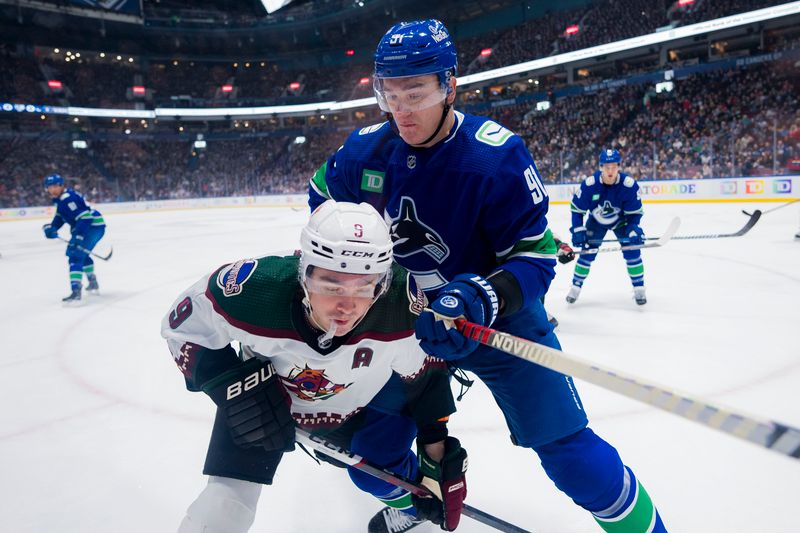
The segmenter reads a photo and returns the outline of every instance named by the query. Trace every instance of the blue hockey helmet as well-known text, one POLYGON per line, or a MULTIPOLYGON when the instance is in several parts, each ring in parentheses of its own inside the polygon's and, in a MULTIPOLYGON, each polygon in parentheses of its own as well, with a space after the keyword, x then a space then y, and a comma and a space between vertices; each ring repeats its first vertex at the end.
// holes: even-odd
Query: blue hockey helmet
POLYGON ((609 163, 621 163, 621 157, 618 151, 614 149, 605 149, 601 151, 599 158, 599 164, 602 165, 609 163))
POLYGON ((50 174, 44 178, 44 189, 52 185, 59 185, 64 186, 64 181, 63 177, 59 174, 50 174))
POLYGON ((457 52, 447 29, 442 22, 435 19, 428 19, 420 21, 401 22, 391 27, 381 39, 377 47, 374 58, 375 67, 373 87, 380 107, 383 111, 391 112, 384 89, 384 79, 413 77, 431 74, 437 74, 439 84, 426 91, 424 87, 422 93, 417 89, 406 99, 398 100, 398 95, 392 94, 388 100, 411 106, 410 111, 422 109, 443 101, 451 91, 449 83, 451 77, 457 73, 457 52))

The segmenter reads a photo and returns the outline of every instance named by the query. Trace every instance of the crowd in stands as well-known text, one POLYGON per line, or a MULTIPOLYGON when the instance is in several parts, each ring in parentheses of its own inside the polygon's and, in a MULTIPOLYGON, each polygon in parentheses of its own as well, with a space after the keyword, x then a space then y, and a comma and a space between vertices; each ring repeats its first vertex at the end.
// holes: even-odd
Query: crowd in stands
MULTIPOLYGON (((358 83, 362 78, 370 76, 372 68, 369 62, 346 63, 324 68, 301 68, 285 58, 279 63, 266 59, 219 62, 149 60, 111 54, 101 58, 98 51, 83 53, 82 57, 66 62, 63 50, 56 56, 36 57, 22 55, 0 46, 0 101, 43 104, 52 103, 99 107, 132 107, 126 96, 131 86, 138 83, 150 89, 153 102, 160 105, 187 105, 187 101, 171 104, 176 96, 190 96, 189 106, 203 106, 301 103, 311 101, 356 98, 369 95, 369 84, 358 83), (45 88, 46 81, 53 78, 62 80, 65 89, 54 93, 45 88), (229 82, 235 87, 235 93, 222 93, 219 88, 229 82), (289 88, 293 82, 299 82, 299 89, 289 88)), ((459 50, 460 74, 469 74, 652 32, 669 24, 683 25, 782 3, 782 0, 697 0, 692 4, 677 10, 673 0, 599 0, 586 6, 564 11, 554 11, 512 27, 456 41, 459 50), (565 29, 574 24, 580 28, 576 34, 566 35, 565 29), (483 57, 480 50, 491 48, 492 54, 483 57)), ((382 29, 376 27, 373 42, 377 42, 382 29)))
MULTIPOLYGON (((521 104, 495 108, 490 116, 524 138, 546 183, 576 183, 595 170, 600 149, 613 146, 622 152, 624 169, 638 179, 701 178, 744 175, 785 174, 800 170, 800 75, 791 61, 779 61, 740 69, 713 71, 676 81, 673 92, 656 94, 651 85, 628 86, 558 99, 548 111, 537 111, 533 104, 521 104)), ((193 149, 193 143, 184 139, 90 141, 89 150, 74 150, 68 141, 12 139, 0 158, 0 207, 43 205, 47 200, 40 185, 43 175, 59 171, 97 202, 143 200, 212 196, 276 194, 305 191, 309 177, 346 138, 349 128, 308 128, 305 143, 296 143, 296 134, 254 133, 239 140, 209 141, 206 150, 193 149)))

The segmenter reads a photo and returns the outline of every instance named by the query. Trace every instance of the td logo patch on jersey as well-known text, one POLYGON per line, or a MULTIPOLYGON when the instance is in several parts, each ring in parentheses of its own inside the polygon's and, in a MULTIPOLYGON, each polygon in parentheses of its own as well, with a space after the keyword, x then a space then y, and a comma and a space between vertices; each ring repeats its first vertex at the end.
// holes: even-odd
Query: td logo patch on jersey
POLYGON ((415 202, 410 198, 403 195, 400 202, 398 217, 391 220, 390 225, 391 238, 394 244, 393 249, 395 257, 406 257, 421 252, 425 253, 441 264, 449 254, 449 249, 440 236, 431 228, 418 219, 415 202))
POLYGON ((220 271, 216 279, 217 286, 222 290, 225 297, 230 297, 240 294, 243 286, 252 275, 256 268, 258 263, 257 259, 241 260, 220 271))

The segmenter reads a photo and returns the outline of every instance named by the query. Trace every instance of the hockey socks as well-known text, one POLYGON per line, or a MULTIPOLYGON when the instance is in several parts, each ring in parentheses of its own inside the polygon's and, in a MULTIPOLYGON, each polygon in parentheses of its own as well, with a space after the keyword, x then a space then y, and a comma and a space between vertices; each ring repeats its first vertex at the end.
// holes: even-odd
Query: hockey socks
POLYGON ((592 513, 595 519, 605 532, 610 533, 666 533, 665 527, 657 510, 647 492, 628 467, 625 467, 625 484, 618 500, 609 508, 600 512, 592 513))

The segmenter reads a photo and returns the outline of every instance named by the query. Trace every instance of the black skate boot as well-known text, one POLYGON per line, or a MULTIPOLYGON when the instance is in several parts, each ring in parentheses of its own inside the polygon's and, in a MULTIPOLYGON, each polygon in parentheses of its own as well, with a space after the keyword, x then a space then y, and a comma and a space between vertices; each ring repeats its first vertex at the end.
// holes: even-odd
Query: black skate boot
POLYGON ((643 305, 647 303, 646 295, 644 286, 634 286, 634 298, 637 305, 643 305))
POLYGON ((373 516, 368 525, 368 533, 403 533, 425 523, 426 520, 415 517, 391 507, 385 507, 373 516))
POLYGON ((89 276, 88 274, 88 282, 89 282, 86 288, 87 292, 94 292, 96 293, 99 289, 99 284, 98 284, 96 276, 94 274, 90 274, 89 276))
POLYGON ((62 297, 62 302, 66 304, 71 304, 80 303, 81 299, 81 287, 76 287, 78 288, 73 287, 71 294, 63 298, 62 297))

